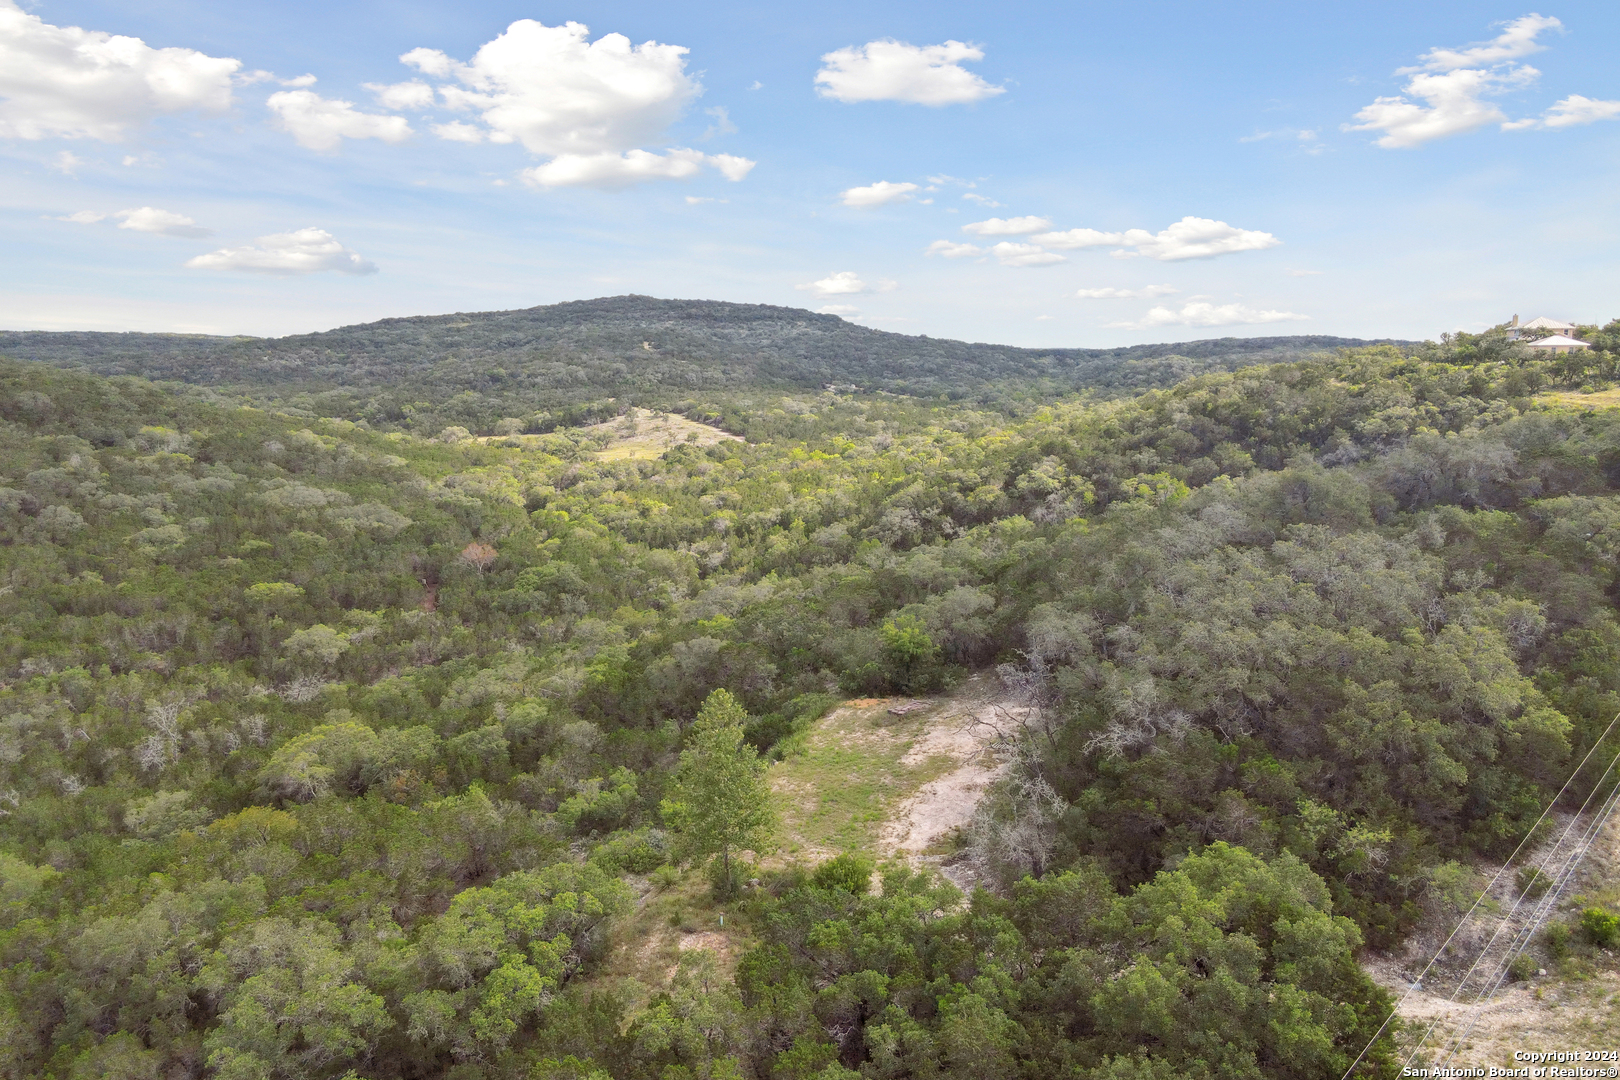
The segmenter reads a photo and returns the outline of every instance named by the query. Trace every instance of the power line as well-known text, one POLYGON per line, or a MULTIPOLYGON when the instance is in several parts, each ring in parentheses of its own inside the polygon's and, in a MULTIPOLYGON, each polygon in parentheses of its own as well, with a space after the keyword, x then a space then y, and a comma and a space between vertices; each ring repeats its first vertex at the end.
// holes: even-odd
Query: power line
MULTIPOLYGON (((1476 999, 1476 1004, 1493 996, 1511 970, 1511 965, 1530 943, 1541 926, 1552 913, 1594 840, 1601 832, 1620 804, 1620 785, 1608 797, 1600 815, 1595 813, 1593 822, 1561 873, 1555 889, 1549 889, 1546 897, 1538 907, 1532 922, 1526 929, 1520 943, 1517 934, 1495 982, 1476 999)), ((1460 1049, 1478 1021, 1480 1013, 1477 1008, 1468 1026, 1456 1040, 1446 1059, 1447 1065, 1460 1049)), ((1615 760, 1620 762, 1620 753, 1615 760)))
POLYGON ((1586 754, 1551 800, 1517 846, 1448 936, 1417 978, 1408 988, 1371 1038, 1341 1076, 1341 1080, 1347 1080, 1355 1068, 1382 1035, 1406 1001, 1427 976, 1446 948, 1530 839, 1591 757, 1620 720, 1620 713, 1617 713, 1605 730, 1594 742, 1586 754))
MULTIPOLYGON (((1485 960, 1503 931, 1507 929, 1534 886, 1534 878, 1526 884, 1509 911, 1503 916, 1496 929, 1459 981, 1451 999, 1447 1004, 1448 1011, 1443 1016, 1437 1016, 1425 1031, 1423 1037, 1411 1048, 1402 1066, 1409 1066, 1443 1020, 1450 1018, 1449 1007, 1455 1006, 1466 988, 1468 981, 1485 960)), ((1555 843, 1548 857, 1548 861, 1557 854, 1566 841, 1575 831, 1587 809, 1620 758, 1619 752, 1603 773, 1555 843)), ((1517 930, 1509 944, 1510 953, 1518 937, 1517 930)), ((1532 913, 1540 908, 1540 904, 1532 905, 1532 913)), ((1570 853, 1580 850, 1579 843, 1570 853)), ((1479 1003, 1480 997, 1476 995, 1475 1004, 1479 1003)))

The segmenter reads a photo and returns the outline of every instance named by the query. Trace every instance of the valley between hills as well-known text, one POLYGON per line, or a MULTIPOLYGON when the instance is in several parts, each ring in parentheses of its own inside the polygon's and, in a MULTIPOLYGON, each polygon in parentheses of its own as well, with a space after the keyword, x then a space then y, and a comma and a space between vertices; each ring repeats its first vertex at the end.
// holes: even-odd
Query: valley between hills
POLYGON ((1539 357, 1501 330, 1428 342, 1295 338, 1225 339, 1109 350, 1028 350, 890 334, 790 308, 620 297, 516 311, 400 319, 286 339, 0 332, 0 1077, 541 1080, 840 1080, 968 1076, 1129 1080, 1399 1076, 1404 1066, 1505 1067, 1516 1050, 1611 1049, 1620 1024, 1620 406, 1620 322, 1585 329, 1585 353, 1539 357))

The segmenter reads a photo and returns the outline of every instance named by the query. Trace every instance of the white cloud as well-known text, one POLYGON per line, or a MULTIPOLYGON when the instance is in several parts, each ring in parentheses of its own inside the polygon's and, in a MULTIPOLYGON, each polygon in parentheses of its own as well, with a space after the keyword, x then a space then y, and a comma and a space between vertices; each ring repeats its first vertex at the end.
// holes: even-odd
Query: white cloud
POLYGON ((722 204, 729 203, 729 199, 713 197, 692 196, 688 195, 684 198, 688 205, 699 205, 707 203, 718 203, 722 204))
POLYGON ((816 313, 837 315, 840 316, 849 316, 858 315, 860 310, 854 306, 833 304, 835 305, 825 305, 816 309, 816 313))
POLYGON ((717 169, 725 179, 734 182, 738 182, 745 178, 756 165, 755 161, 740 156, 725 154, 705 155, 705 161, 717 169))
POLYGON ((1471 131, 1494 123, 1507 123, 1507 117, 1496 104, 1483 100, 1484 95, 1527 84, 1540 76, 1536 68, 1518 66, 1499 71, 1460 69, 1439 74, 1415 74, 1404 88, 1404 93, 1427 103, 1420 105, 1401 96, 1380 97, 1356 113, 1358 124, 1344 125, 1347 131, 1383 131, 1375 144, 1386 149, 1413 148, 1433 140, 1471 131))
POLYGON ((704 110, 705 114, 714 118, 714 122, 705 131, 702 138, 706 140, 722 135, 737 133, 739 129, 729 116, 729 110, 723 106, 716 106, 704 110))
POLYGON ((636 47, 622 34, 610 33, 590 43, 588 27, 576 21, 552 28, 533 20, 519 20, 478 50, 468 64, 457 63, 438 50, 416 49, 401 56, 401 61, 437 78, 454 77, 462 85, 441 87, 441 94, 450 108, 477 112, 492 131, 522 143, 530 152, 548 156, 619 153, 658 138, 702 88, 684 72, 687 48, 650 41, 636 47))
POLYGON ((972 192, 962 193, 961 199, 971 201, 988 208, 998 208, 1004 205, 995 200, 972 192))
MULTIPOLYGON (((685 71, 687 48, 650 41, 635 46, 622 34, 609 33, 591 43, 588 26, 574 21, 552 28, 533 20, 517 20, 464 64, 435 49, 417 48, 400 55, 400 61, 431 77, 455 82, 437 87, 440 98, 448 108, 477 114, 477 123, 456 122, 433 127, 439 137, 464 142, 520 143, 532 153, 552 159, 523 172, 524 179, 539 188, 575 185, 617 188, 647 180, 689 178, 707 164, 732 181, 743 179, 756 163, 734 155, 707 155, 683 147, 656 154, 640 146, 658 140, 703 88, 685 71)), ((708 135, 736 130, 723 108, 708 110, 717 120, 708 135)))
POLYGON ((159 115, 195 110, 219 113, 231 104, 231 77, 242 66, 239 60, 213 57, 187 48, 151 48, 138 38, 52 25, 22 11, 13 0, 0 0, 0 137, 35 140, 50 137, 91 138, 115 143, 159 115))
POLYGON ((174 212, 150 207, 121 210, 112 216, 122 219, 118 228, 184 238, 199 238, 212 235, 212 230, 196 225, 193 219, 174 212))
POLYGON ((1002 241, 994 245, 990 250, 1002 265, 1012 267, 1029 267, 1051 265, 1066 261, 1064 256, 1049 252, 1036 245, 1002 241))
POLYGON ((212 235, 212 231, 197 225, 193 219, 174 212, 151 207, 141 207, 122 210, 109 214, 88 210, 79 211, 56 219, 81 224, 93 224, 112 219, 119 219, 119 228, 142 232, 186 238, 199 238, 212 235))
POLYGON ((192 268, 245 271, 279 275, 295 275, 326 271, 362 275, 377 272, 377 267, 340 243, 337 239, 323 229, 311 227, 292 232, 258 237, 257 245, 222 249, 192 258, 185 265, 192 268))
POLYGON ((1224 222, 1188 216, 1156 234, 1140 229, 1111 232, 1082 228, 1056 232, 1037 233, 1030 239, 1044 247, 1067 250, 1104 246, 1135 248, 1135 252, 1123 250, 1113 253, 1122 257, 1146 256, 1162 261, 1179 261, 1268 248, 1279 245, 1281 241, 1270 233, 1236 228, 1224 222))
POLYGON ((1268 232, 1239 229, 1221 221, 1187 216, 1145 241, 1135 236, 1142 230, 1129 230, 1127 243, 1137 248, 1136 253, 1162 261, 1177 261, 1215 257, 1220 255, 1271 248, 1282 243, 1278 238, 1268 232))
POLYGON ((1034 233, 1050 228, 1051 222, 1045 218, 1033 216, 1026 216, 1007 219, 992 218, 962 226, 962 231, 979 236, 1007 236, 1034 233))
POLYGON ((1503 130, 1520 130, 1532 128, 1549 128, 1556 129, 1587 124, 1608 119, 1620 119, 1620 101, 1613 101, 1588 98, 1582 95, 1571 95, 1555 103, 1540 119, 1531 118, 1502 124, 1503 130))
POLYGON ((697 174, 704 164, 714 167, 729 181, 741 181, 756 164, 751 160, 727 154, 709 155, 693 149, 675 148, 661 155, 636 148, 623 154, 560 155, 545 163, 521 172, 524 181, 539 187, 586 186, 612 190, 653 179, 686 179, 697 174))
POLYGON ((1135 322, 1113 323, 1109 326, 1132 328, 1145 328, 1176 325, 1204 327, 1258 324, 1309 320, 1308 315, 1274 310, 1257 310, 1238 303, 1218 305, 1205 301, 1193 301, 1182 306, 1179 310, 1161 306, 1153 308, 1141 319, 1135 322))
POLYGON ((470 143, 479 143, 485 140, 484 130, 474 125, 458 121, 453 121, 448 123, 432 125, 431 129, 434 134, 443 140, 470 143))
POLYGON ((621 188, 650 179, 686 179, 698 173, 705 158, 701 151, 677 149, 662 155, 638 149, 621 154, 605 153, 586 155, 564 154, 522 173, 524 180, 538 187, 587 186, 609 189, 621 188))
POLYGON ((411 80, 393 84, 363 83, 363 87, 372 93, 378 104, 384 108, 395 110, 422 110, 431 107, 434 101, 434 92, 431 86, 419 80, 411 80))
POLYGON ((1486 97, 1535 82, 1540 73, 1535 68, 1513 61, 1545 48, 1536 41, 1541 32, 1562 27, 1558 19, 1533 14, 1511 21, 1496 39, 1459 48, 1434 47, 1420 57, 1417 66, 1398 69, 1396 75, 1411 75, 1400 95, 1379 97, 1356 113, 1357 124, 1345 124, 1344 131, 1382 131, 1375 144, 1386 149, 1409 148, 1497 123, 1507 130, 1538 126, 1535 120, 1512 121, 1486 97))
POLYGON ((982 254, 984 250, 970 243, 958 243, 948 240, 941 239, 933 242, 925 251, 925 255, 931 256, 938 255, 948 258, 959 258, 982 254))
POLYGON ((1151 285, 1138 289, 1123 289, 1115 287, 1109 287, 1077 290, 1076 297, 1083 299, 1147 299, 1175 293, 1179 291, 1166 283, 1159 285, 1151 285))
POLYGON ((53 160, 52 167, 70 177, 74 177, 78 168, 84 164, 84 160, 67 150, 61 150, 53 160))
POLYGON ((821 57, 824 65, 815 75, 816 90, 821 96, 848 103, 883 100, 893 100, 935 106, 973 102, 1005 92, 1004 88, 991 85, 959 65, 962 60, 983 60, 982 48, 951 39, 939 45, 921 47, 887 39, 829 52, 821 57))
MULTIPOLYGON (((278 79, 279 84, 285 86, 293 88, 305 88, 312 86, 318 82, 317 76, 311 74, 306 74, 288 79, 278 79)), ((260 81, 256 79, 253 81, 260 81)))
POLYGON ((1293 268, 1286 268, 1285 273, 1290 276, 1299 277, 1320 276, 1324 271, 1317 270, 1293 268))
POLYGON ((891 280, 883 279, 870 283, 863 280, 854 271, 832 272, 827 277, 811 283, 796 285, 795 289, 814 292, 818 296, 852 295, 866 293, 890 291, 897 287, 897 283, 891 280))
POLYGON ((1420 64, 1414 67, 1399 69, 1396 74, 1409 74, 1420 71, 1449 71, 1465 68, 1497 65, 1545 49, 1535 40, 1542 30, 1563 28, 1558 18, 1530 14, 1507 23, 1504 31, 1490 42, 1478 43, 1458 49, 1434 47, 1420 57, 1420 64))
POLYGON ((1135 229, 1122 232, 1104 232, 1087 228, 1079 228, 1064 231, 1050 232, 1037 232, 1031 239, 1045 247, 1063 250, 1071 250, 1102 246, 1132 245, 1152 242, 1155 235, 1146 230, 1135 229))
POLYGON ((840 193, 840 197, 843 205, 858 208, 869 208, 892 202, 909 200, 914 192, 919 191, 919 185, 910 182, 898 183, 880 181, 869 185, 850 188, 840 193))
POLYGON ((337 147, 343 138, 357 139, 374 138, 390 143, 402 142, 413 133, 405 117, 364 113, 356 110, 351 102, 338 99, 327 99, 308 89, 275 92, 267 100, 267 105, 278 117, 278 126, 291 134, 299 144, 313 150, 329 150, 337 147))

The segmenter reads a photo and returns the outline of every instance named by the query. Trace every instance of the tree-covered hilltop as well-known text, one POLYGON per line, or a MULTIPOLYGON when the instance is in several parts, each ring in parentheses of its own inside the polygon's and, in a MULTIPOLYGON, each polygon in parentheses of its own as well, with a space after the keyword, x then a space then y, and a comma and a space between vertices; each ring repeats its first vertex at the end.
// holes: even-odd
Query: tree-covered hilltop
POLYGON ((406 427, 430 435, 451 424, 487 432, 502 417, 514 417, 534 431, 580 419, 579 407, 611 398, 666 405, 746 388, 773 392, 815 390, 834 384, 890 393, 982 401, 1009 398, 1046 399, 1086 388, 1111 396, 1173 383, 1194 374, 1301 357, 1363 342, 1323 336, 1215 340, 1111 349, 1026 349, 889 333, 802 309, 708 301, 666 300, 631 295, 506 311, 391 319, 319 333, 271 339, 149 334, 0 332, 0 354, 106 375, 130 374, 236 391, 326 415, 406 427))
MULTIPOLYGON (((1387 346, 1197 377, 1130 399, 1007 410, 876 393, 749 391, 715 401, 746 442, 678 446, 655 460, 603 460, 577 427, 512 441, 374 431, 369 424, 225 405, 132 378, 0 362, 0 1077, 521 1078, 1288 1077, 1340 1075, 1378 1027, 1389 1002, 1353 962, 1363 944, 1389 945, 1456 899, 1470 861, 1507 854, 1620 706, 1620 413, 1550 409, 1533 398, 1561 369, 1466 337, 1414 353, 1387 346), (691 817, 710 802, 763 831, 757 800, 689 797, 700 775, 743 784, 842 695, 925 692, 994 666, 1034 711, 961 847, 990 887, 966 897, 932 877, 848 855, 814 868, 777 860, 730 912, 751 947, 731 968, 697 950, 641 998, 595 982, 611 936, 645 892, 683 880, 672 859, 765 840, 691 817)), ((1360 1075, 1394 1075, 1382 1043, 1360 1075)))

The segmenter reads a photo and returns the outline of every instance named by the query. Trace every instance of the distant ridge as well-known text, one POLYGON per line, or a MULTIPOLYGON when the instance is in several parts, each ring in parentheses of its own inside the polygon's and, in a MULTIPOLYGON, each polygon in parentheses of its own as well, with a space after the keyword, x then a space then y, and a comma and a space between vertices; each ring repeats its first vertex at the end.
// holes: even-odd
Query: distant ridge
POLYGON ((1296 359, 1336 349, 1388 342, 1320 335, 1212 339, 1100 349, 1035 349, 908 335, 864 327, 833 316, 790 307, 625 295, 503 311, 392 318, 323 332, 275 338, 96 332, 0 332, 0 354, 103 375, 130 374, 207 386, 372 396, 399 393, 433 400, 456 393, 520 397, 531 405, 559 405, 618 393, 653 397, 744 389, 820 389, 830 383, 911 395, 968 398, 1009 393, 1057 394, 1089 389, 1110 396, 1168 384, 1201 372, 1296 359))

